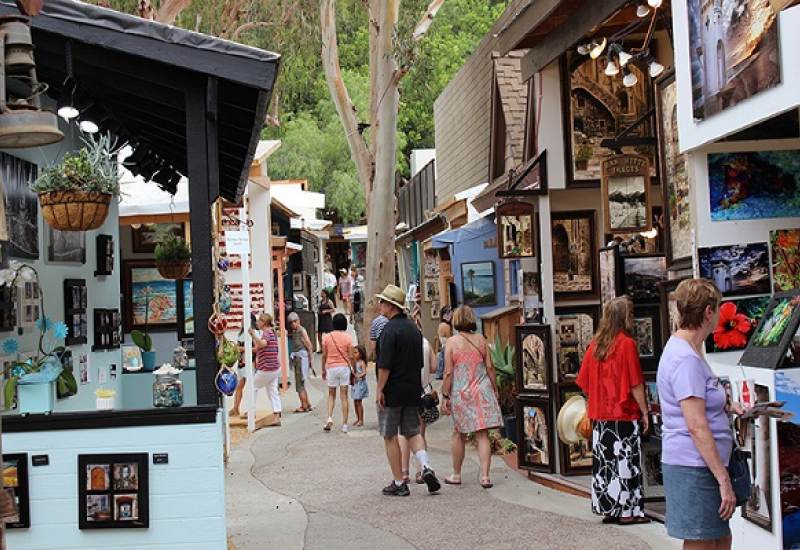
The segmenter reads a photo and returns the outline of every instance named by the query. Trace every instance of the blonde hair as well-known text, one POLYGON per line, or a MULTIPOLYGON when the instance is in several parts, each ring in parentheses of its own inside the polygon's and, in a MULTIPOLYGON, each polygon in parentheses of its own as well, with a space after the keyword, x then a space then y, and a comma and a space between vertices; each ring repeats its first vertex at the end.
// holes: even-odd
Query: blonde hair
POLYGON ((605 360, 611 350, 612 345, 617 335, 623 331, 630 333, 633 329, 632 302, 628 296, 622 296, 616 298, 605 304, 603 311, 603 315, 596 333, 594 337, 594 355, 599 360, 605 360))
POLYGON ((464 305, 459 307, 453 312, 452 319, 452 325, 456 330, 464 332, 471 332, 476 330, 477 328, 476 318, 473 310, 468 306, 464 305))
POLYGON ((680 329, 696 329, 704 323, 706 307, 711 307, 711 311, 716 311, 721 301, 721 294, 717 287, 710 281, 706 279, 688 279, 680 282, 675 291, 676 306, 680 315, 679 324, 680 329))
POLYGON ((268 313, 262 312, 258 317, 258 321, 263 324, 271 327, 273 324, 273 316, 268 313))

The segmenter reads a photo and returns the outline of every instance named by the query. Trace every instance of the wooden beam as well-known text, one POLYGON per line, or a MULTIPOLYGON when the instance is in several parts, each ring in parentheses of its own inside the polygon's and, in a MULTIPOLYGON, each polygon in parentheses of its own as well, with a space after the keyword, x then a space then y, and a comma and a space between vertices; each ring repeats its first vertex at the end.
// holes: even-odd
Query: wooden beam
POLYGON ((148 224, 153 223, 159 224, 170 223, 188 223, 190 219, 189 213, 175 213, 173 214, 155 214, 123 216, 119 216, 119 224, 122 225, 148 224))
POLYGON ((508 25, 505 29, 501 31, 498 37, 498 48, 503 56, 516 47, 524 39, 526 35, 537 27, 561 4, 563 0, 532 0, 532 4, 515 20, 508 25))

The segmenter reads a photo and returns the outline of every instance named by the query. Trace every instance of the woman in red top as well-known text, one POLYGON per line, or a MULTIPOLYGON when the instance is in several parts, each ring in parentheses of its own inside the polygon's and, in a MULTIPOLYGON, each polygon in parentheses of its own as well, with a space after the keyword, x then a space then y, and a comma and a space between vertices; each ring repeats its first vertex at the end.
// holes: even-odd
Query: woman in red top
POLYGON ((642 502, 641 433, 649 428, 643 375, 641 370, 636 342, 630 335, 633 329, 632 302, 626 297, 619 297, 607 303, 597 332, 585 355, 578 377, 577 383, 588 397, 588 414, 593 423, 592 509, 595 514, 604 516, 603 522, 624 524, 649 522, 644 516, 642 502), (639 420, 644 427, 640 431, 639 420))

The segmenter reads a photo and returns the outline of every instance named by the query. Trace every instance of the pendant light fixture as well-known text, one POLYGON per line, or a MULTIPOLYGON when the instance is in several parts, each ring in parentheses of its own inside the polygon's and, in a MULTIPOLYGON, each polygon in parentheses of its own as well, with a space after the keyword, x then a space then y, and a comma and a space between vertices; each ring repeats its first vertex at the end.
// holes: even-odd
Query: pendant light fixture
POLYGON ((659 8, 662 4, 662 0, 647 0, 648 4, 650 7, 655 9, 659 8))
POLYGON ((630 54, 621 49, 620 48, 619 54, 618 54, 620 66, 625 67, 631 59, 633 56, 630 54))
POLYGON ((635 86, 638 82, 638 78, 634 73, 627 69, 624 70, 623 85, 629 88, 635 86))
POLYGON ((650 12, 650 10, 647 5, 643 4, 639 4, 636 11, 636 16, 640 18, 643 18, 647 16, 650 12))
POLYGON ((607 76, 614 76, 619 74, 619 68, 613 58, 609 56, 607 62, 604 72, 607 76))
POLYGON ((589 53, 591 59, 596 59, 600 57, 605 49, 607 42, 607 40, 604 36, 600 42, 593 42, 591 49, 589 53))
POLYGON ((651 78, 655 78, 662 74, 665 68, 662 64, 658 63, 655 59, 651 59, 648 68, 648 73, 651 78))
POLYGON ((57 105, 57 114, 67 122, 78 117, 80 113, 76 106, 76 96, 77 84, 74 78, 73 73, 72 44, 68 41, 65 47, 65 60, 67 76, 64 81, 57 105))

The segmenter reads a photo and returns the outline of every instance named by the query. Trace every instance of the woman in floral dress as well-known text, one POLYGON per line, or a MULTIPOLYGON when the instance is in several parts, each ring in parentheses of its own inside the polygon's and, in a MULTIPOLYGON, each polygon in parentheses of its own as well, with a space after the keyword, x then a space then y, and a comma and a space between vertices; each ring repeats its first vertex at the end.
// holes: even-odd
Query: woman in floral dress
POLYGON ((475 433, 480 461, 480 485, 487 489, 492 487, 489 475, 491 460, 491 446, 488 435, 488 430, 502 425, 502 416, 497 397, 496 377, 485 338, 475 332, 477 326, 474 313, 469 306, 461 306, 454 311, 452 318, 453 327, 459 333, 447 340, 445 352, 445 371, 442 389, 444 414, 452 414, 454 429, 452 444, 453 474, 444 479, 446 484, 461 485, 461 471, 464 458, 467 434, 475 433))

